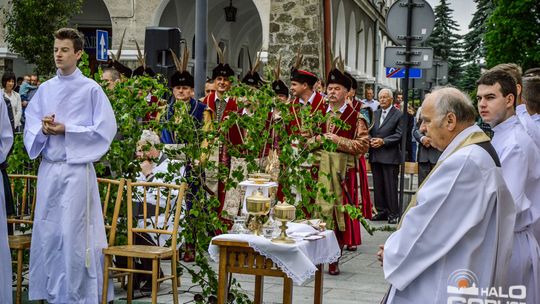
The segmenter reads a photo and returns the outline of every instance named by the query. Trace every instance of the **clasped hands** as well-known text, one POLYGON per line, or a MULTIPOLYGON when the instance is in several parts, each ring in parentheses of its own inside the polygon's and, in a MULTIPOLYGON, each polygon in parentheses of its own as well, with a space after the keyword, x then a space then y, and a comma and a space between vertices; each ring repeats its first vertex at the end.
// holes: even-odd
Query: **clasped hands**
POLYGON ((42 130, 43 134, 48 135, 61 135, 65 134, 65 125, 61 123, 55 122, 55 114, 51 114, 53 115, 43 117, 42 122, 42 130))
POLYGON ((381 138, 371 138, 370 142, 370 146, 373 148, 378 148, 384 145, 384 140, 381 138))

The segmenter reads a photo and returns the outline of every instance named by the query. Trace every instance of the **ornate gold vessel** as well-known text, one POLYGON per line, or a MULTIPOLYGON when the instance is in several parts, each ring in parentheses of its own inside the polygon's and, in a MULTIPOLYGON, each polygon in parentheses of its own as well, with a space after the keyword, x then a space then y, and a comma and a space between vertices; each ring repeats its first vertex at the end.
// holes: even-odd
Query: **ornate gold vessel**
POLYGON ((250 229, 253 233, 253 234, 258 236, 262 235, 262 225, 260 217, 267 215, 270 210, 270 203, 271 201, 269 197, 265 197, 259 189, 250 196, 246 198, 246 206, 247 210, 250 215, 254 216, 254 220, 249 224, 250 229))
POLYGON ((287 222, 295 219, 295 215, 296 209, 293 205, 284 202, 282 203, 278 203, 274 208, 274 219, 282 223, 280 227, 281 231, 280 235, 272 240, 272 242, 290 244, 295 243, 295 240, 287 236, 286 232, 287 226, 287 222))

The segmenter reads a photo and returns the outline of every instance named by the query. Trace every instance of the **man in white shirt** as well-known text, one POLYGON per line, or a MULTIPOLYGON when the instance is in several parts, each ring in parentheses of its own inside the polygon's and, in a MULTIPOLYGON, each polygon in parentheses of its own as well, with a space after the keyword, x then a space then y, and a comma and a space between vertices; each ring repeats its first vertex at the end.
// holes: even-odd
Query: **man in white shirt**
MULTIPOLYGON (((493 288, 506 287, 505 283, 511 251, 515 213, 511 196, 503 180, 497 155, 489 142, 489 138, 475 123, 475 110, 468 96, 454 88, 441 88, 427 96, 423 104, 421 131, 431 138, 431 145, 443 152, 438 162, 412 199, 396 231, 391 235, 378 253, 379 259, 383 263, 385 278, 392 285, 383 303, 474 303, 466 300, 454 302, 455 297, 469 297, 460 293, 461 288, 493 288), (462 272, 471 276, 459 277, 462 272)), ((476 297, 483 298, 487 297, 477 293, 476 297)))
POLYGON ((366 98, 362 101, 363 107, 370 107, 374 113, 379 107, 379 103, 377 100, 373 99, 374 95, 373 89, 371 88, 367 88, 366 91, 365 96, 366 98))
POLYGON ((540 160, 540 152, 519 122, 514 109, 517 92, 515 79, 509 73, 499 70, 490 70, 482 75, 477 82, 478 87, 477 91, 478 109, 483 120, 491 126, 494 133, 492 142, 501 161, 503 176, 514 200, 517 214, 514 230, 514 242, 509 277, 509 285, 525 285, 527 289, 527 303, 538 303, 540 299, 540 248, 533 233, 533 228, 540 216, 540 211, 538 197, 540 197, 540 174, 537 165, 540 160))

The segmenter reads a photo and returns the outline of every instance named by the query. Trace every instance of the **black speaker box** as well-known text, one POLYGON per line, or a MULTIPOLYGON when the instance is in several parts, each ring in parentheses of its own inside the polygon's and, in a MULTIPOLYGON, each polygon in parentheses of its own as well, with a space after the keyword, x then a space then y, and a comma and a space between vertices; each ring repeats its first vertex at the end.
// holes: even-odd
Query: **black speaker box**
POLYGON ((145 33, 145 43, 144 47, 146 54, 146 65, 159 74, 165 75, 167 82, 176 70, 172 55, 169 49, 171 49, 179 56, 180 54, 181 32, 179 28, 169 27, 147 27, 145 33))

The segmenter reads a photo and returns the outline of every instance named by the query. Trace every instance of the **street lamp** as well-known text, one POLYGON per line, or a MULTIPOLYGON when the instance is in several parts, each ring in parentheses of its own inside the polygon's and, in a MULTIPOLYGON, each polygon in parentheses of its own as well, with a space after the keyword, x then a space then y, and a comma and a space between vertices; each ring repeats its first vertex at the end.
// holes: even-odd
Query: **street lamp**
POLYGON ((229 6, 224 8, 225 12, 225 18, 227 22, 235 22, 236 20, 237 8, 232 5, 232 0, 230 0, 230 2, 229 6))

